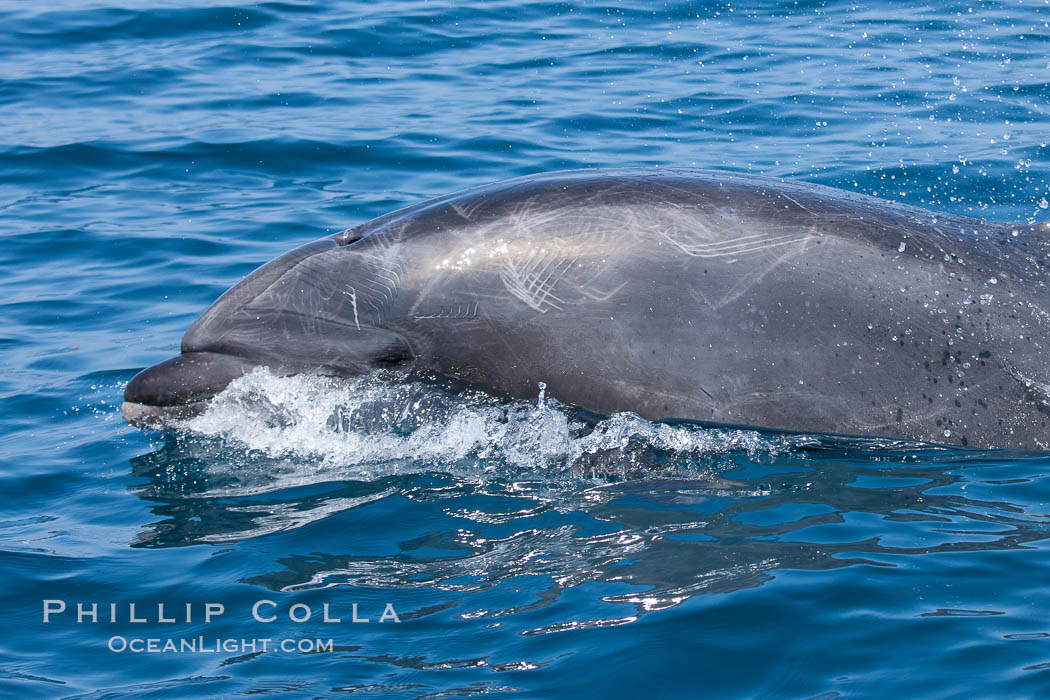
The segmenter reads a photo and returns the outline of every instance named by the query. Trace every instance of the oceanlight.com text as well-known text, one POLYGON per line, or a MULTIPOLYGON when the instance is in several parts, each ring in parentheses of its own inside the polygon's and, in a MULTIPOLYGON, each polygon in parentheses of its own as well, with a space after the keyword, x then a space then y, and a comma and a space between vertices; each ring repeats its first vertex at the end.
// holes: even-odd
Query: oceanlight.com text
POLYGON ((203 636, 182 638, 146 638, 115 635, 108 640, 107 647, 111 652, 138 654, 191 653, 250 654, 272 652, 295 653, 322 653, 334 651, 333 639, 293 638, 274 639, 270 638, 208 638, 203 636))

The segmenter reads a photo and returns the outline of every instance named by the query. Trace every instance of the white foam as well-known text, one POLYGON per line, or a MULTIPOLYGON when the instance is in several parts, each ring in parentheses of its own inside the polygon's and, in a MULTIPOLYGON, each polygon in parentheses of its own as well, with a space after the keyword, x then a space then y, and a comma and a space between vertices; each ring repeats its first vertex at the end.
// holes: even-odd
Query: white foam
POLYGON ((233 440, 268 457, 306 461, 316 467, 356 468, 362 475, 388 473, 392 464, 410 462, 415 468, 457 466, 482 472, 506 469, 534 471, 550 477, 559 473, 629 475, 640 469, 677 470, 711 456, 745 450, 751 458, 779 453, 792 445, 790 439, 765 436, 753 431, 704 429, 697 426, 654 423, 624 412, 593 423, 574 419, 571 409, 550 398, 531 402, 502 400, 477 392, 453 392, 385 371, 350 380, 307 375, 279 377, 261 368, 237 380, 213 400, 203 414, 186 421, 182 427, 194 434, 233 440))

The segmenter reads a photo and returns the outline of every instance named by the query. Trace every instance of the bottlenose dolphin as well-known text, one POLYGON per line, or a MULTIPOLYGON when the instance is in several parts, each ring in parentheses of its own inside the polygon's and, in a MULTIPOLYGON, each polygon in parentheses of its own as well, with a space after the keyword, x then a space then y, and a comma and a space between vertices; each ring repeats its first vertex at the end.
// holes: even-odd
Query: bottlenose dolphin
POLYGON ((515 397, 535 397, 540 381, 552 397, 603 414, 629 410, 649 419, 681 419, 791 431, 877 436, 981 447, 1044 449, 1050 441, 1047 408, 1050 403, 1050 290, 1047 286, 1050 246, 1045 225, 1002 224, 935 212, 821 186, 734 173, 654 170, 571 171, 518 178, 426 201, 302 246, 260 267, 218 299, 186 332, 179 356, 141 372, 126 387, 123 415, 132 424, 156 427, 199 410, 211 396, 257 365, 282 373, 360 374, 381 368, 428 372, 515 397))

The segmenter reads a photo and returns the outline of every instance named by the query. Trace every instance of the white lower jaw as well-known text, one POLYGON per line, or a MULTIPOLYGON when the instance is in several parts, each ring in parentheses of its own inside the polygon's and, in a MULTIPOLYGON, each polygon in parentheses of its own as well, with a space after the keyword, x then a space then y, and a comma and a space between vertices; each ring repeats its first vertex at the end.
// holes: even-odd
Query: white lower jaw
POLYGON ((131 425, 139 428, 162 429, 170 429, 176 427, 176 422, 191 418, 202 413, 208 404, 207 399, 184 404, 167 406, 158 406, 124 401, 121 408, 122 417, 131 425))

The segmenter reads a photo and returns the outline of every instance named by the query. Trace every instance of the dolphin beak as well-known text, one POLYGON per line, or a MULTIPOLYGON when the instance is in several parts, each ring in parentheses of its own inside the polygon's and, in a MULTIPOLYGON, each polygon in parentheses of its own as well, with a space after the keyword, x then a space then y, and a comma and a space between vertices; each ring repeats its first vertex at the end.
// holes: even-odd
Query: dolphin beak
POLYGON ((230 382, 251 370, 255 365, 247 361, 230 355, 206 352, 194 352, 182 354, 140 372, 126 385, 121 414, 129 423, 138 427, 164 427, 174 419, 190 417, 201 412, 209 399, 223 390, 230 382))

